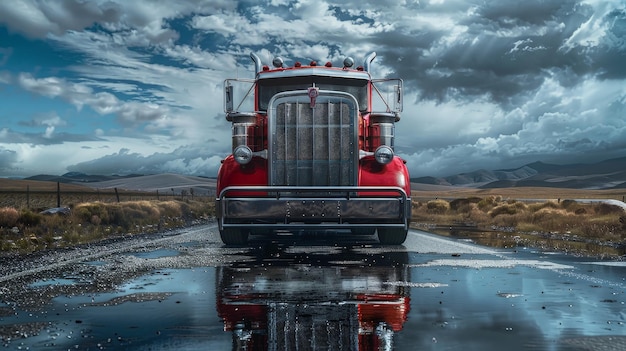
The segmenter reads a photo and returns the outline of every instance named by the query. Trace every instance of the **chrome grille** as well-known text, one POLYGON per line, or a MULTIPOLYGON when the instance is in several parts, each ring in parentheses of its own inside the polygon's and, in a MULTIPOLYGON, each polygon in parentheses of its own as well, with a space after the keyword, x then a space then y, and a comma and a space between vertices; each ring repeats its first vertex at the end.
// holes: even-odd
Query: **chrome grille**
POLYGON ((270 184, 276 186, 354 186, 357 182, 357 165, 358 160, 357 127, 355 123, 357 119, 356 100, 349 94, 325 94, 321 91, 313 108, 307 94, 285 94, 275 97, 270 104, 269 120, 270 136, 270 184))

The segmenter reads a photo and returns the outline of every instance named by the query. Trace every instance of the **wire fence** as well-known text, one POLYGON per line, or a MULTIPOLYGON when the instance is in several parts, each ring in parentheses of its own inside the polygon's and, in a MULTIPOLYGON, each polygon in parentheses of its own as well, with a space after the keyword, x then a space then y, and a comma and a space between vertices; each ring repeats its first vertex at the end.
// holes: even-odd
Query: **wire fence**
POLYGON ((215 190, 207 188, 165 188, 152 191, 137 191, 114 188, 100 189, 85 189, 77 190, 73 188, 68 189, 64 189, 62 184, 57 183, 56 189, 31 189, 28 185, 23 189, 0 189, 0 207, 12 207, 18 209, 22 209, 41 210, 58 207, 71 207, 76 204, 88 202, 104 202, 108 203, 117 202, 149 200, 167 201, 168 200, 192 200, 209 201, 215 198, 215 190))

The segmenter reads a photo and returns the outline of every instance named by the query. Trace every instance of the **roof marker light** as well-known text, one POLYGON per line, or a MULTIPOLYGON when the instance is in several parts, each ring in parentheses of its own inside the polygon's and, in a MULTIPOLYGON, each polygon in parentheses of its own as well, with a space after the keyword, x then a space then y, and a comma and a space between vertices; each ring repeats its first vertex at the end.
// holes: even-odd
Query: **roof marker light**
POLYGON ((310 64, 310 66, 317 66, 317 62, 315 61, 311 61, 310 64))
POLYGON ((275 57, 272 62, 272 63, 275 68, 281 68, 283 67, 284 59, 283 61, 282 57, 275 57))
POLYGON ((332 64, 329 60, 327 63, 326 61, 325 67, 332 67, 332 64))
POLYGON ((345 68, 351 68, 354 64, 354 59, 351 57, 346 57, 343 62, 344 69, 345 68))

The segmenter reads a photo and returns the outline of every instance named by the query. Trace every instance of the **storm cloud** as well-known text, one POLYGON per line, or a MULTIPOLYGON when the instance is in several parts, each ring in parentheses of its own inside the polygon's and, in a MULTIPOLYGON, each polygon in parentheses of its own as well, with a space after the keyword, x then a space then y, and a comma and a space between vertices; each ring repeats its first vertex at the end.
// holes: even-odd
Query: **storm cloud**
POLYGON ((227 78, 253 78, 254 72, 248 55, 254 51, 268 64, 273 56, 283 56, 287 64, 309 60, 341 62, 346 55, 361 61, 371 51, 378 53, 372 67, 374 76, 401 77, 405 85, 404 113, 397 129, 397 152, 407 160, 412 176, 444 175, 481 169, 511 168, 535 161, 562 163, 596 161, 600 158, 624 156, 626 133, 626 7, 623 1, 597 0, 523 1, 504 0, 484 1, 308 1, 304 0, 236 1, 38 1, 0 2, 0 85, 4 108, 0 130, 0 168, 5 175, 76 171, 107 174, 175 172, 212 177, 230 147, 230 128, 222 112, 222 81, 227 78), (63 157, 62 150, 76 150, 71 157, 63 157))

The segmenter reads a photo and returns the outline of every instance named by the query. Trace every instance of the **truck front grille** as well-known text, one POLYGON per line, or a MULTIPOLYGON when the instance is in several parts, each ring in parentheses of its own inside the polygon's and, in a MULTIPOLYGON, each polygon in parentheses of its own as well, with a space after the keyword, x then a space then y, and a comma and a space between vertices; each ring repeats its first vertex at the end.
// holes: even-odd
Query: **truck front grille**
POLYGON ((312 108, 308 96, 304 94, 273 99, 269 111, 270 145, 270 184, 277 186, 355 186, 357 181, 358 144, 357 139, 357 113, 355 100, 342 96, 320 95, 312 108))

